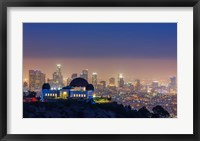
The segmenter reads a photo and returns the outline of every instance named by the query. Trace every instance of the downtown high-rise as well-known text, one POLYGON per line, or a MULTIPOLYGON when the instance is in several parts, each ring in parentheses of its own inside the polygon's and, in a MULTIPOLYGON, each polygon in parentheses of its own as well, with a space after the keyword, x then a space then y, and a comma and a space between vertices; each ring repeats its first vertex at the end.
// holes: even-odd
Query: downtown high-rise
POLYGON ((63 81, 62 68, 61 64, 57 64, 56 69, 56 70, 53 74, 53 79, 54 87, 57 88, 62 88, 63 86, 63 81))
POLYGON ((83 71, 82 69, 82 74, 81 72, 80 77, 88 81, 88 69, 84 69, 83 71))
POLYGON ((29 70, 29 90, 32 91, 40 91, 42 87, 43 83, 45 83, 45 74, 38 70, 29 70))
POLYGON ((120 72, 118 75, 118 85, 119 87, 123 87, 125 82, 124 83, 124 78, 122 74, 120 72))
POLYGON ((92 74, 92 83, 95 89, 97 88, 97 82, 98 84, 97 79, 97 74, 98 73, 94 72, 92 74))

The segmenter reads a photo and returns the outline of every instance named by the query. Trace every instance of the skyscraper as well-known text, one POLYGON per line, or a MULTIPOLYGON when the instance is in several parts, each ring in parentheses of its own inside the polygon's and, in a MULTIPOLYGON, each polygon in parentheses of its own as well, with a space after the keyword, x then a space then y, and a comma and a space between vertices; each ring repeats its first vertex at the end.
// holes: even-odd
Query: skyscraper
POLYGON ((177 89, 177 80, 175 76, 174 77, 170 77, 169 90, 170 93, 176 93, 177 89))
POLYGON ((56 88, 62 88, 63 86, 63 78, 61 70, 61 64, 57 64, 56 68, 56 72, 53 73, 53 81, 56 88))
POLYGON ((141 88, 141 84, 139 79, 134 80, 136 81, 135 87, 135 91, 138 92, 140 92, 141 88))
POLYGON ((71 78, 72 80, 78 77, 78 74, 77 73, 73 73, 71 76, 71 78))
POLYGON ((95 72, 93 73, 92 74, 92 83, 95 89, 97 88, 97 73, 95 72))
POLYGON ((111 86, 115 86, 115 78, 111 77, 109 80, 109 85, 111 86))
POLYGON ((159 85, 158 81, 153 81, 152 84, 152 88, 155 88, 153 89, 158 88, 159 85))
POLYGON ((118 74, 118 85, 119 87, 123 87, 124 85, 124 79, 123 74, 119 73, 121 74, 118 74))
POLYGON ((83 72, 80 74, 80 77, 86 79, 88 82, 88 69, 86 69, 81 71, 83 72))
POLYGON ((29 88, 28 86, 28 82, 25 80, 23 83, 23 92, 28 92, 29 88))
POLYGON ((176 87, 177 81, 175 75, 174 77, 170 77, 170 86, 175 87, 176 87))
POLYGON ((36 91, 36 92, 41 90, 43 83, 45 83, 45 74, 38 70, 29 70, 29 90, 32 91, 36 91))
POLYGON ((71 78, 67 78, 66 82, 67 80, 67 85, 71 85, 70 84, 72 80, 71 78))
POLYGON ((105 89, 106 87, 106 81, 100 81, 100 85, 102 85, 102 88, 105 89))
POLYGON ((47 84, 48 82, 52 89, 53 89, 57 88, 57 84, 53 82, 55 81, 53 79, 49 79, 48 77, 47 82, 47 84))

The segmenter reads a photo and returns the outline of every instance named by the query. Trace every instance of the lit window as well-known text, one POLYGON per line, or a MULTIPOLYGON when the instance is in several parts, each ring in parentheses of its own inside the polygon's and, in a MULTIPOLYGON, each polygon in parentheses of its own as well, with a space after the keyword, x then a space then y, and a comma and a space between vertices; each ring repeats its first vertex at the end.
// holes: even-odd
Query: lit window
POLYGON ((47 96, 47 94, 44 95, 47 96))
POLYGON ((57 97, 57 94, 55 94, 55 97, 57 97))
POLYGON ((80 97, 81 97, 80 93, 79 96, 80 97))
POLYGON ((52 94, 49 95, 52 96, 52 94))

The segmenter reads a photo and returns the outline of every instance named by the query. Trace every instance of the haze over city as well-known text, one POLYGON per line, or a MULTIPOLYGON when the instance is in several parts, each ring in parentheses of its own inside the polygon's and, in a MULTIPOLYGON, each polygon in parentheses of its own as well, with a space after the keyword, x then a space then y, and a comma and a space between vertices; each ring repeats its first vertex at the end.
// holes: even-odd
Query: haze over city
POLYGON ((41 23, 23 23, 23 53, 24 57, 23 64, 23 77, 28 79, 28 70, 32 69, 36 70, 37 69, 46 74, 46 78, 52 78, 52 74, 56 68, 56 64, 62 64, 62 71, 64 78, 71 77, 72 72, 80 74, 83 69, 88 69, 90 76, 93 72, 97 72, 100 80, 107 80, 111 77, 117 77, 117 73, 123 73, 126 81, 132 81, 136 78, 145 79, 153 79, 157 80, 164 79, 169 79, 170 76, 176 76, 177 66, 177 38, 176 23, 119 23, 47 23, 49 24, 41 23))

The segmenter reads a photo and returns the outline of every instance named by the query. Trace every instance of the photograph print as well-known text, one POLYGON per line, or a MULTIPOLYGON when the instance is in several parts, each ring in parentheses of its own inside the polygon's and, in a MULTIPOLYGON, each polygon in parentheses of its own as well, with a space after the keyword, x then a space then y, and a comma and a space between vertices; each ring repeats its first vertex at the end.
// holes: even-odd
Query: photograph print
POLYGON ((23 118, 177 118, 177 27, 177 23, 23 23, 23 105, 23 118))

